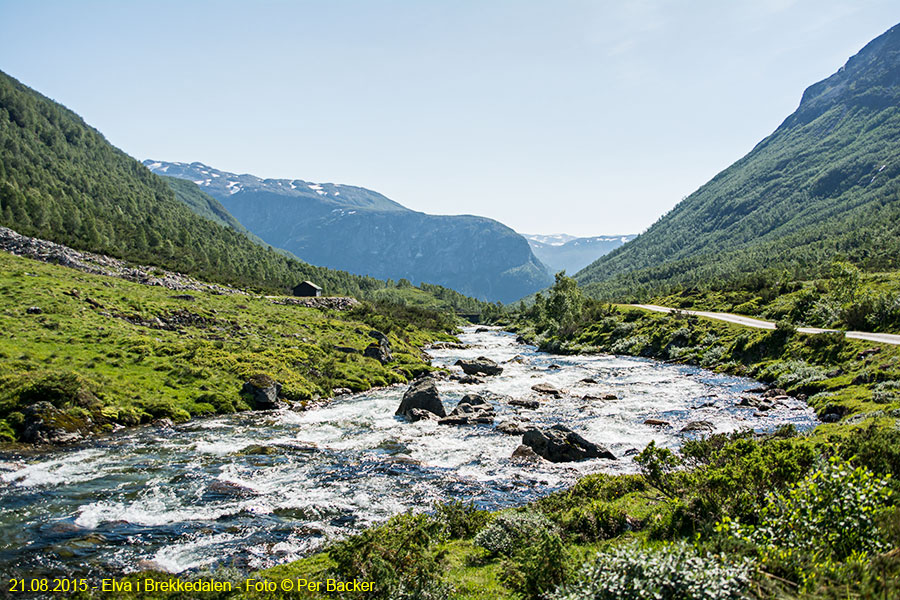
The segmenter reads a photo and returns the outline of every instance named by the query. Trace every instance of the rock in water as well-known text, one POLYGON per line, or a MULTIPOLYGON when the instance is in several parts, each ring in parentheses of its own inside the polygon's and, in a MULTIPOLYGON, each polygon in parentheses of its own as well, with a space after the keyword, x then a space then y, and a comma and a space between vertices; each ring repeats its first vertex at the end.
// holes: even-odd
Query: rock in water
POLYGON ((422 420, 432 420, 437 421, 441 419, 438 415, 427 410, 417 408, 413 408, 408 412, 407 417, 409 421, 414 422, 422 420))
POLYGON ((484 398, 477 394, 467 394, 460 401, 450 414, 438 422, 441 424, 464 425, 477 424, 493 424, 495 414, 493 406, 484 398))
POLYGON ((475 359, 460 359, 455 364, 461 367, 464 372, 468 375, 473 375, 482 374, 492 376, 501 374, 503 370, 496 362, 489 358, 482 356, 475 359))
POLYGON ((684 426, 679 432, 696 432, 701 431, 712 432, 714 429, 714 424, 708 421, 691 421, 684 426))
POLYGON ((524 425, 517 421, 503 421, 494 428, 497 432, 509 435, 521 435, 525 433, 526 429, 524 425))
POLYGON ((540 462, 541 457, 537 454, 528 446, 521 444, 514 451, 511 456, 512 460, 532 462, 540 462))
POLYGON ((563 394, 562 391, 549 384, 545 383, 540 383, 532 386, 531 389, 536 392, 541 394, 548 395, 558 398, 562 397, 563 394))
POLYGON ((434 379, 429 376, 416 379, 412 382, 403 397, 400 406, 394 415, 407 417, 411 420, 418 420, 412 413, 413 409, 419 409, 427 411, 441 417, 445 417, 446 413, 438 392, 434 379))
POLYGON ((545 429, 532 428, 528 429, 523 436, 522 443, 531 448, 540 456, 552 462, 568 462, 594 458, 603 458, 615 460, 615 456, 605 447, 588 441, 564 425, 557 424, 545 429))
POLYGON ((284 404, 278 401, 278 396, 282 385, 267 375, 258 375, 253 377, 244 384, 241 390, 241 394, 250 400, 252 408, 256 410, 266 410, 281 408, 284 404))

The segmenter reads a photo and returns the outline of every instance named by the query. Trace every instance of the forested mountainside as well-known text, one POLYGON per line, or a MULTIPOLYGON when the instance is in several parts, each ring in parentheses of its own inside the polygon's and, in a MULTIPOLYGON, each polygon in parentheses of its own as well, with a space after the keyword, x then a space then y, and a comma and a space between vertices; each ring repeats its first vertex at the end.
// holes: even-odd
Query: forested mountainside
POLYGON ((73 112, 0 71, 0 223, 20 233, 61 243, 79 249, 162 267, 212 281, 262 289, 285 291, 302 280, 316 281, 329 295, 341 294, 373 299, 410 297, 416 304, 453 309, 470 314, 480 313, 485 304, 438 286, 419 289, 311 265, 258 243, 224 207, 193 184, 173 178, 163 179, 114 146, 73 112))
POLYGON ((147 160, 143 163, 156 173, 190 180, 218 200, 246 227, 268 243, 288 251, 310 263, 379 278, 406 279, 414 283, 425 282, 442 285, 484 300, 511 302, 550 284, 551 278, 522 236, 499 222, 484 217, 431 215, 410 210, 374 191, 352 186, 283 179, 267 179, 221 171, 198 162, 188 164, 147 160))
POLYGON ((893 270, 900 266, 900 144, 900 26, 895 26, 866 46, 835 74, 805 90, 798 109, 748 154, 689 196, 632 242, 594 262, 575 277, 593 297, 627 299, 656 294, 676 286, 722 285, 759 275, 766 270, 794 279, 817 276, 837 258, 845 259, 866 270, 893 270))
POLYGON ((536 257, 553 273, 564 271, 571 275, 579 271, 597 259, 605 255, 637 236, 633 235, 613 235, 586 237, 577 237, 564 234, 552 235, 532 235, 524 234, 536 257))

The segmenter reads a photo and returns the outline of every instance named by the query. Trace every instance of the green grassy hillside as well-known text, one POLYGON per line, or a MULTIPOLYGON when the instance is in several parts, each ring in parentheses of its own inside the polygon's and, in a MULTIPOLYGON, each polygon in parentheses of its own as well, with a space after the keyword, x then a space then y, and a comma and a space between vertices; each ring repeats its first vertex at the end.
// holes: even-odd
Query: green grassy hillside
POLYGON ((900 27, 895 27, 867 45, 837 73, 807 89, 796 112, 748 154, 689 196, 639 237, 580 271, 575 278, 596 298, 640 299, 681 286, 710 286, 756 276, 761 272, 788 273, 782 278, 799 279, 821 275, 835 258, 843 258, 863 269, 887 271, 900 268, 900 238, 896 225, 900 220, 900 134, 900 27))
POLYGON ((71 429, 85 432, 107 429, 117 424, 133 425, 164 417, 180 421, 191 417, 247 409, 247 402, 240 395, 241 385, 253 376, 267 375, 283 384, 282 396, 299 404, 319 396, 330 397, 333 389, 345 387, 355 391, 400 382, 427 368, 418 347, 432 339, 450 339, 446 327, 453 327, 453 320, 435 321, 425 312, 388 313, 367 304, 346 313, 275 304, 262 296, 197 294, 186 297, 170 290, 97 275, 0 253, 0 327, 5 332, 0 341, 0 439, 15 440, 22 434, 24 408, 45 399, 63 412, 71 429), (386 365, 360 354, 372 340, 367 332, 375 328, 389 335, 395 361, 386 365))

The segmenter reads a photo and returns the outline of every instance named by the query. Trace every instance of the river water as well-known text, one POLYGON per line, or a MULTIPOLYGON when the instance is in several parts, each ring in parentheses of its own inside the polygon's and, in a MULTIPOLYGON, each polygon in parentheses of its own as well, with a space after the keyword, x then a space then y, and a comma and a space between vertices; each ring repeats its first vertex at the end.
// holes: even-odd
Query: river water
POLYGON ((328 541, 408 510, 427 510, 434 502, 457 499, 491 509, 521 504, 571 484, 585 472, 634 472, 631 454, 653 440, 659 445, 676 448, 688 434, 679 432, 688 421, 710 421, 718 433, 744 428, 766 431, 788 422, 805 429, 816 423, 814 413, 801 402, 793 400, 763 416, 736 404, 742 392, 757 385, 752 380, 715 374, 698 368, 611 355, 553 356, 515 342, 514 336, 497 330, 477 332, 471 327, 459 337, 469 348, 430 350, 434 365, 450 366, 458 359, 485 355, 503 364, 503 374, 471 386, 445 379, 437 384, 448 412, 466 392, 491 392, 499 422, 510 419, 526 420, 533 425, 566 424, 590 440, 608 446, 619 459, 562 464, 517 462, 509 458, 522 437, 498 433, 489 425, 449 426, 430 421, 408 423, 394 415, 406 385, 344 397, 306 412, 274 411, 200 419, 172 428, 151 426, 122 431, 80 446, 46 452, 0 456, 0 573, 90 576, 157 567, 174 573, 215 566, 257 569, 300 558, 328 541), (567 392, 562 399, 544 399, 536 411, 509 406, 500 396, 535 398, 531 385, 547 382, 567 392), (672 425, 664 428, 643 425, 645 418, 663 419, 672 425), (616 401, 582 400, 607 393, 616 394, 616 401), (580 382, 593 377, 595 385, 580 382))

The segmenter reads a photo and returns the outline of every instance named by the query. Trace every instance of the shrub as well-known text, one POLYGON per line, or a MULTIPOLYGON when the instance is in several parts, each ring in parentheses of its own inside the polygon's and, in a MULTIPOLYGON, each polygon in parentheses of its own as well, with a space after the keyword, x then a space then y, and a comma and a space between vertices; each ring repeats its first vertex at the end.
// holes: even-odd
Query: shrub
POLYGON ((599 553, 594 561, 583 566, 577 581, 563 587, 549 597, 555 600, 642 600, 652 598, 663 598, 667 600, 737 600, 744 597, 742 592, 750 582, 751 562, 747 559, 738 563, 728 562, 723 555, 702 554, 691 546, 682 543, 653 548, 630 545, 618 548, 608 553, 599 553))
POLYGON ((807 389, 815 384, 828 378, 826 369, 813 365, 801 360, 792 360, 773 364, 760 372, 759 377, 766 380, 774 380, 777 386, 786 389, 807 389))
POLYGON ((621 509, 612 507, 609 503, 599 500, 595 500, 574 507, 559 516, 558 521, 563 531, 574 536, 578 540, 582 542, 592 542, 612 538, 626 531, 628 526, 626 513, 621 509))
POLYGON ((706 367, 711 367, 719 364, 727 352, 726 348, 720 345, 716 345, 706 350, 701 361, 701 366, 706 367))
POLYGON ((489 524, 476 535, 474 539, 475 544, 486 549, 493 555, 512 556, 514 552, 530 540, 537 539, 540 532, 554 529, 553 523, 540 512, 507 512, 500 514, 489 524))
POLYGON ((538 534, 536 540, 514 552, 513 560, 507 562, 501 577, 502 582, 515 592, 529 600, 541 598, 565 579, 567 568, 565 545, 557 532, 543 528, 538 534))
POLYGON ((807 588, 819 573, 838 574, 841 570, 865 563, 869 555, 883 551, 888 547, 878 523, 888 506, 891 493, 889 486, 890 475, 880 479, 866 467, 854 467, 838 457, 834 457, 798 482, 788 486, 784 492, 770 493, 760 514, 760 525, 755 528, 725 519, 717 525, 717 529, 739 539, 757 544, 762 561, 796 580, 807 588))
POLYGON ((402 514, 393 518, 382 526, 366 530, 359 534, 334 544, 327 552, 336 565, 336 578, 376 581, 376 588, 368 597, 396 600, 414 598, 421 600, 443 600, 449 596, 449 587, 441 579, 440 575, 443 570, 443 555, 431 547, 443 539, 440 525, 427 515, 402 514))
POLYGON ((443 528, 443 534, 450 539, 463 539, 468 538, 484 527, 490 516, 489 512, 477 509, 473 504, 466 504, 458 500, 436 504, 432 518, 443 528))
POLYGON ((619 354, 638 355, 649 343, 649 338, 645 335, 639 334, 614 342, 610 348, 610 352, 613 354, 619 354))

